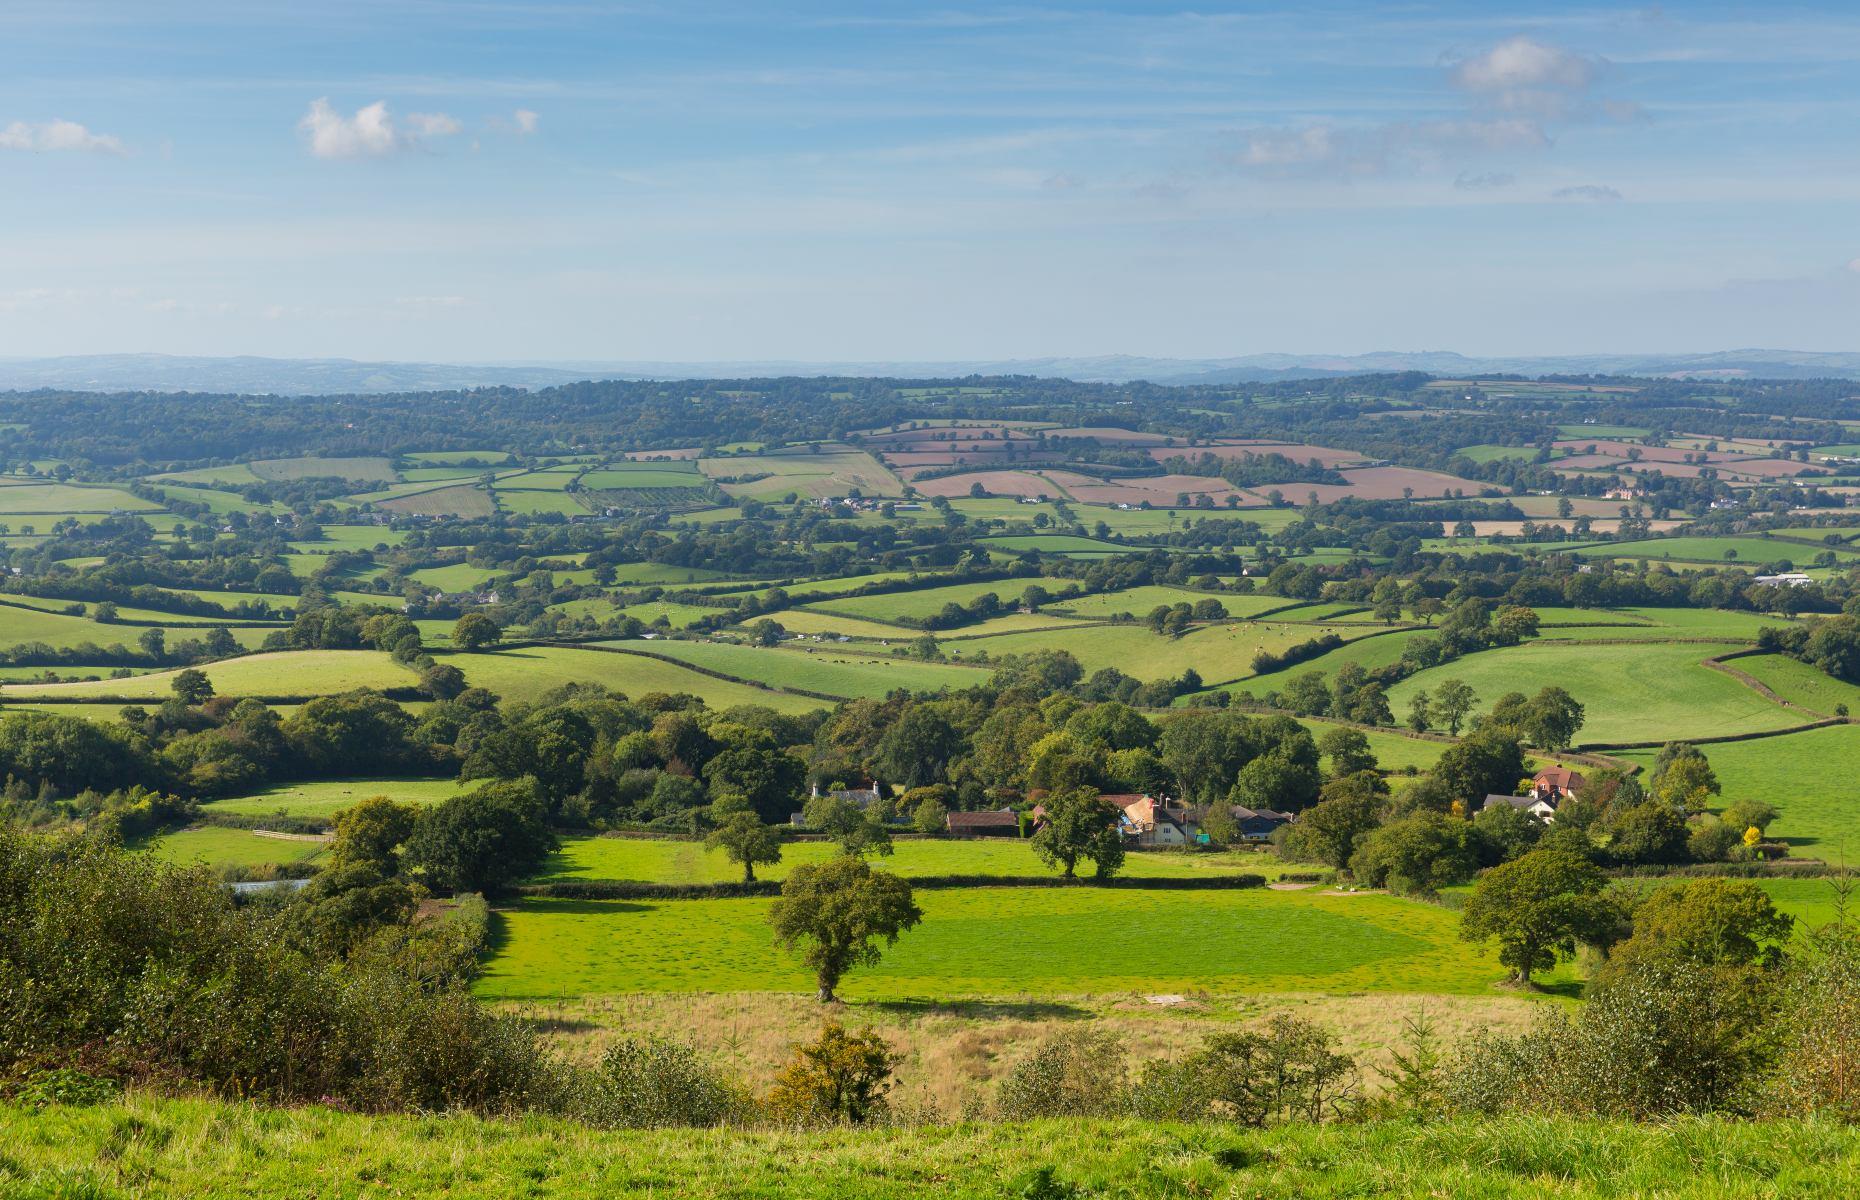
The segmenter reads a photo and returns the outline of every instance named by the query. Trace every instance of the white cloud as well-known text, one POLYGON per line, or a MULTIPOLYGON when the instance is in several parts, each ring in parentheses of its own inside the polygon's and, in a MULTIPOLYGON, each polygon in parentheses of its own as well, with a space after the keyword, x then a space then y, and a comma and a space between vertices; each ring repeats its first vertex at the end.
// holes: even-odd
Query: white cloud
POLYGON ((412 113, 398 126, 384 100, 359 108, 352 116, 345 116, 331 106, 327 98, 317 98, 312 103, 297 127, 306 136, 311 154, 320 158, 378 158, 418 147, 423 140, 455 135, 463 131, 463 123, 446 113, 412 113))
POLYGON ((463 125, 455 118, 445 113, 410 113, 407 118, 407 126, 413 135, 421 137, 435 137, 455 135, 463 131, 463 125))
POLYGON ((1536 122, 1518 117, 1487 120, 1401 122, 1363 127, 1313 125, 1300 128, 1252 130, 1242 134, 1242 146, 1232 160, 1239 166, 1258 169, 1299 169, 1336 172, 1348 175, 1378 175, 1392 170, 1438 167, 1444 160, 1458 155, 1542 148, 1551 144, 1548 135, 1536 122))
POLYGON ((1622 192, 1612 187, 1599 185, 1578 185, 1557 189, 1551 195, 1556 200, 1587 202, 1611 202, 1623 200, 1622 192))
POLYGON ((1520 90, 1549 88, 1566 91, 1585 91, 1594 80, 1598 66, 1597 61, 1520 35, 1501 43, 1484 53, 1460 63, 1452 74, 1456 83, 1469 91, 1502 95, 1520 90))
POLYGON ((41 152, 71 151, 122 155, 127 152, 124 143, 116 136, 94 133, 82 124, 63 119, 38 123, 15 121, 0 129, 0 149, 41 152))
POLYGON ((538 126, 539 117, 537 113, 531 110, 519 108, 514 112, 513 118, 517 132, 522 135, 526 136, 534 133, 538 126))

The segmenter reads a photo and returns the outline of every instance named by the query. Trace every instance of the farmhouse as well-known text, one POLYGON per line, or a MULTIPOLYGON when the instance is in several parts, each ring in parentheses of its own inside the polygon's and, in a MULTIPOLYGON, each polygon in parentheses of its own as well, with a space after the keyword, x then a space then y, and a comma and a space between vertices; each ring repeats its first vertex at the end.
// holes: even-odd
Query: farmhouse
POLYGON ((1171 806, 1166 797, 1159 799, 1147 795, 1111 794, 1101 797, 1120 810, 1119 827, 1126 839, 1139 845, 1189 845, 1200 831, 1192 809, 1171 806))
POLYGON ((1004 808, 999 810, 972 812, 951 812, 946 815, 946 829, 951 835, 970 837, 1018 837, 1020 832, 1019 817, 1012 809, 1004 808))
POLYGON ((1579 772, 1563 767, 1550 767, 1539 771, 1534 778, 1530 794, 1534 798, 1547 801, 1554 806, 1563 796, 1570 794, 1584 786, 1585 778, 1579 772))
POLYGON ((1240 805, 1231 805, 1231 812, 1238 825, 1242 841, 1260 843, 1269 840, 1273 832, 1294 819, 1293 814, 1269 809, 1254 810, 1240 805))
POLYGON ((1554 821, 1555 807, 1550 802, 1535 795, 1517 796, 1487 794, 1482 802, 1481 811, 1497 807, 1510 807, 1530 814, 1545 822, 1554 821))

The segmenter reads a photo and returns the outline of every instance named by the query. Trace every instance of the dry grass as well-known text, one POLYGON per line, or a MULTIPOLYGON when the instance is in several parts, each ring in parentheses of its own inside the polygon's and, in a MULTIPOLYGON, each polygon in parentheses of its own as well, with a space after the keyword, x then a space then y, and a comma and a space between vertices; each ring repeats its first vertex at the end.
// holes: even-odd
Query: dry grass
POLYGON ((769 993, 677 993, 593 997, 572 1001, 501 1006, 535 1020, 571 1057, 592 1061, 617 1037, 650 1033, 703 1046, 764 1091, 797 1043, 812 1037, 828 1014, 852 1029, 878 1031, 900 1055, 894 1101, 908 1109, 949 1119, 989 1112, 998 1082, 1052 1027, 1076 1023, 1114 1031, 1137 1063, 1179 1056, 1220 1029, 1257 1024, 1285 1012, 1316 1022, 1336 1034, 1343 1049, 1364 1064, 1369 1088, 1379 1083, 1375 1067, 1388 1065, 1390 1048, 1399 1045, 1403 1020, 1425 1009, 1448 1046, 1479 1030, 1522 1031, 1549 1000, 1525 996, 1276 995, 1150 997, 1139 995, 990 1001, 861 1003, 824 1008, 807 996, 769 993))

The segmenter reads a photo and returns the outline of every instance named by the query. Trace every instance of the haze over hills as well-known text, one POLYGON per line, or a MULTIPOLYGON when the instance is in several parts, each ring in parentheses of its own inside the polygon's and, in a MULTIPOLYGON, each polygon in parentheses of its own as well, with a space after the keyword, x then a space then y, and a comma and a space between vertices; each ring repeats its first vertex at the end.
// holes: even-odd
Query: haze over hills
POLYGON ((1122 355, 930 361, 591 361, 448 363, 129 354, 0 359, 0 390, 136 391, 301 394, 388 393, 500 386, 539 388, 591 379, 726 378, 785 376, 936 377, 1019 375, 1096 382, 1148 381, 1168 385, 1253 382, 1417 370, 1441 376, 1513 374, 1530 376, 1586 374, 1714 378, 1860 378, 1860 353, 1742 349, 1703 353, 1512 357, 1472 357, 1448 351, 1378 352, 1356 355, 1256 354, 1224 358, 1186 359, 1122 355))

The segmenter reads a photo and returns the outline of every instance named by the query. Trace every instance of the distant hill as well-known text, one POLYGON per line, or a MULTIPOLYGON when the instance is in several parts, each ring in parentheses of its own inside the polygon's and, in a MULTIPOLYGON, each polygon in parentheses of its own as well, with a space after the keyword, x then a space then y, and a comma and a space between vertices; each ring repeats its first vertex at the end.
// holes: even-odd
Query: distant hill
POLYGON ((1451 352, 1380 352, 1350 356, 1263 354, 1213 359, 1171 359, 1120 355, 960 361, 809 362, 776 360, 723 362, 591 361, 465 364, 245 357, 194 357, 140 354, 0 359, 0 390, 138 391, 297 394, 381 393, 449 390, 502 386, 534 389, 584 380, 820 376, 946 378, 973 375, 1020 375, 1112 383, 1144 380, 1160 384, 1235 383, 1412 371, 1447 377, 1504 374, 1533 376, 1594 374, 1657 377, 1740 378, 1860 378, 1860 353, 1746 349, 1704 353, 1501 358, 1466 356, 1451 352))

